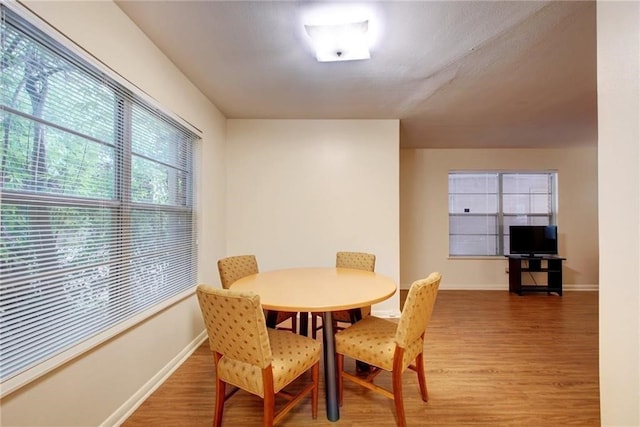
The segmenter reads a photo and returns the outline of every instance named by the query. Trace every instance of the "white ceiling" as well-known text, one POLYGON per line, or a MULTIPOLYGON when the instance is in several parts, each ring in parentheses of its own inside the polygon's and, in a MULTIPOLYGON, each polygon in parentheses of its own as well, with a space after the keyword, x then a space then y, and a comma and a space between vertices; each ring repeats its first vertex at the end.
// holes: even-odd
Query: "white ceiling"
POLYGON ((401 119, 401 147, 558 147, 595 145, 597 138, 596 48, 596 14, 595 1, 386 1, 361 3, 300 1, 133 1, 117 0, 117 4, 216 106, 229 118, 401 119), (371 60, 318 64, 309 45, 303 25, 309 14, 336 5, 366 8, 371 30, 379 29, 378 42, 371 48, 371 60))

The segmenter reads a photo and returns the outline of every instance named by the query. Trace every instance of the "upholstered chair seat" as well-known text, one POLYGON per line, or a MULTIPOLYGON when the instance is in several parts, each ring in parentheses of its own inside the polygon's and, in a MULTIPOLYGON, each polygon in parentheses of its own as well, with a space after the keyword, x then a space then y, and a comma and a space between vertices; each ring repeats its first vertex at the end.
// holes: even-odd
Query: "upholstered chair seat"
MULTIPOLYGON (((355 359, 388 371, 393 371, 394 353, 396 348, 395 335, 399 323, 373 316, 369 316, 349 327, 349 334, 345 334, 336 341, 336 352, 346 354, 355 359)), ((401 367, 403 373, 422 350, 422 340, 414 340, 404 351, 401 367)))
POLYGON ((403 373, 409 368, 417 373, 422 400, 429 401, 424 368, 424 335, 434 307, 441 277, 440 273, 433 273, 425 279, 414 282, 411 286, 400 318, 397 323, 384 319, 370 316, 335 334, 335 346, 337 355, 338 387, 340 405, 343 400, 343 379, 347 379, 368 389, 379 393, 393 400, 395 404, 397 426, 406 426, 401 378, 403 373), (366 363, 375 368, 365 378, 355 375, 344 370, 344 356, 366 363), (391 391, 373 383, 373 379, 384 370, 392 373, 392 387, 391 391))
MULTIPOLYGON (((271 329, 267 329, 272 355, 271 365, 273 373, 273 392, 277 393, 283 389, 311 367, 320 358, 321 344, 317 341, 312 345, 307 337, 271 329)), ((264 384, 262 380, 262 370, 258 366, 237 360, 223 357, 218 364, 217 373, 222 381, 264 398, 264 384)))

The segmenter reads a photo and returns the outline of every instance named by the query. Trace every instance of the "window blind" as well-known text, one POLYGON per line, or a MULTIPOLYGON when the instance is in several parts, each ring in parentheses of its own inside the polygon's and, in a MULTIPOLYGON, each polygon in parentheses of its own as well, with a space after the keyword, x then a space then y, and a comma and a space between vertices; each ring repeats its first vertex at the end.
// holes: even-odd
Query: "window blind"
POLYGON ((449 173, 449 255, 454 256, 496 256, 509 254, 509 226, 514 225, 549 225, 555 223, 556 189, 556 172, 550 171, 516 172, 473 171, 457 171, 449 173))
POLYGON ((15 12, 2 5, 0 67, 2 116, 0 126, 2 145, 0 169, 0 380, 4 381, 49 358, 194 286, 196 281, 196 230, 194 218, 193 158, 197 135, 145 100, 34 27, 15 12))

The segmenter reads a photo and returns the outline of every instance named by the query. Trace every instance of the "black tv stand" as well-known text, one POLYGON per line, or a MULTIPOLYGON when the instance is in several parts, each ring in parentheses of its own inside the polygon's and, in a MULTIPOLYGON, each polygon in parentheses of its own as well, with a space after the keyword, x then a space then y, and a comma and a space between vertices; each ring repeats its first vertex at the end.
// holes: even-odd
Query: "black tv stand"
POLYGON ((554 255, 506 255, 509 263, 509 291, 521 295, 525 292, 539 292, 556 293, 562 297, 562 262, 565 258, 554 255), (547 283, 544 285, 522 285, 522 274, 527 272, 547 272, 547 283))

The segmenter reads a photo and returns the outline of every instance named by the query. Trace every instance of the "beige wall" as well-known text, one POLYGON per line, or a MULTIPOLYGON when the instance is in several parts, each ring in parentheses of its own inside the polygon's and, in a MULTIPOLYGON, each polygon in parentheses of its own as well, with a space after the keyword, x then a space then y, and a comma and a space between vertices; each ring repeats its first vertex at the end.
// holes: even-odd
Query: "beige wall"
POLYGON ((597 12, 599 159, 600 265, 600 370, 601 418, 603 426, 640 426, 640 420, 640 39, 640 2, 602 2, 598 1, 597 12))
MULTIPOLYGON (((253 253, 257 255, 260 268, 264 270, 290 267, 335 265, 335 254, 339 249, 376 253, 376 271, 399 280, 399 172, 398 168, 399 124, 398 120, 228 120, 228 148, 227 249, 230 254, 253 253)), ((373 308, 378 314, 399 315, 399 300, 397 295, 373 308)))
MULTIPOLYGON (((87 426, 98 425, 111 417, 111 423, 126 411, 126 406, 146 392, 147 382, 160 376, 192 346, 196 344, 203 325, 195 297, 191 295, 77 358, 2 399, 1 422, 2 426, 87 426)), ((217 282, 217 271, 210 261, 224 255, 224 211, 218 207, 224 205, 224 153, 225 119, 219 112, 127 18, 113 2, 27 2, 28 6, 63 33, 139 87, 169 109, 202 130, 201 159, 208 167, 200 167, 198 218, 201 234, 199 252, 201 259, 199 271, 201 281, 217 282)))
POLYGON ((488 149, 482 150, 460 149, 403 149, 400 154, 401 186, 401 281, 403 287, 408 287, 412 281, 425 276, 430 271, 438 270, 443 274, 442 289, 508 289, 507 260, 503 257, 492 259, 453 259, 448 257, 448 171, 456 170, 558 170, 558 205, 559 251, 566 259, 563 270, 563 280, 567 288, 596 289, 598 280, 597 148, 571 148, 567 149, 488 149))

